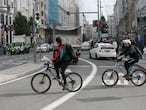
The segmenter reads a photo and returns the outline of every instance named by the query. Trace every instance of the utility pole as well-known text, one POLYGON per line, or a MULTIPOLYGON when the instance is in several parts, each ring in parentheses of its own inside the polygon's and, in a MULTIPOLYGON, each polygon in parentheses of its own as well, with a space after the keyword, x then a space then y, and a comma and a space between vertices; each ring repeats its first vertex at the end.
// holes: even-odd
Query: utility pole
POLYGON ((100 1, 100 8, 99 6, 100 10, 100 19, 101 17, 101 8, 102 8, 101 4, 101 0, 100 1))
POLYGON ((34 48, 34 63, 36 63, 36 44, 35 31, 35 11, 33 6, 33 36, 34 48))
POLYGON ((100 26, 99 25, 100 21, 99 14, 100 16, 99 10, 100 12, 100 4, 99 0, 97 0, 97 8, 98 16, 97 14, 98 20, 98 28, 97 26, 98 30, 97 29, 98 33, 98 37, 100 37, 100 28, 99 30, 100 26))

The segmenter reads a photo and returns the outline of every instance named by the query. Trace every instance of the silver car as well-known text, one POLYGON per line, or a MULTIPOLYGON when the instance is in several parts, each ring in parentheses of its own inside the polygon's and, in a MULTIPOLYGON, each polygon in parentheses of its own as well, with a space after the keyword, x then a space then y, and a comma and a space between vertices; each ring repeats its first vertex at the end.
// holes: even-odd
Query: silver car
POLYGON ((49 52, 50 48, 49 50, 49 44, 47 43, 43 43, 45 44, 41 44, 41 45, 36 47, 36 52, 49 52))

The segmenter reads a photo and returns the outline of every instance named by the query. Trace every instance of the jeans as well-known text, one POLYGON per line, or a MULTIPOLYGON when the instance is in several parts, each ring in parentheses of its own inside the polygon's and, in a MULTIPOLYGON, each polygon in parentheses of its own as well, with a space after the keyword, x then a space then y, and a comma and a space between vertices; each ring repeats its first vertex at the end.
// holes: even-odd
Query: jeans
POLYGON ((139 61, 135 59, 128 59, 130 60, 126 61, 124 65, 127 73, 129 75, 131 74, 129 73, 130 71, 129 72, 130 66, 131 66, 137 62, 139 61))

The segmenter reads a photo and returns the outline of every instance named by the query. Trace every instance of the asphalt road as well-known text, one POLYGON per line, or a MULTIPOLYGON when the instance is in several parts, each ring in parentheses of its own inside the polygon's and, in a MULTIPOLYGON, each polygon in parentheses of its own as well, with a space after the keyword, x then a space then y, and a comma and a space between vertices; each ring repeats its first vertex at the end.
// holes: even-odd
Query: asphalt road
MULTIPOLYGON (((62 91, 62 89, 54 80, 53 82, 50 90, 45 94, 38 94, 33 91, 30 86, 30 83, 31 77, 26 78, 16 81, 12 83, 0 86, 0 110, 52 110, 51 107, 55 110, 98 110, 96 109, 103 110, 145 110, 146 106, 145 104, 146 102, 146 83, 145 85, 141 87, 137 87, 133 86, 130 82, 126 82, 121 76, 119 83, 115 86, 110 88, 106 87, 102 84, 101 77, 101 75, 106 68, 106 67, 103 66, 113 65, 115 63, 108 59, 102 59, 98 60, 94 59, 89 59, 88 52, 89 51, 83 51, 81 57, 89 61, 94 64, 97 68, 97 72, 96 73, 92 72, 95 71, 92 66, 94 66, 84 61, 79 61, 78 65, 73 65, 68 68, 72 71, 75 71, 80 73, 84 80, 84 84, 86 85, 82 90, 77 93, 70 93, 66 91, 62 91)), ((32 59, 31 61, 33 61, 33 55, 32 53, 32 57, 24 59, 24 61, 32 59)), ((13 65, 14 67, 14 64, 10 64, 13 65)))

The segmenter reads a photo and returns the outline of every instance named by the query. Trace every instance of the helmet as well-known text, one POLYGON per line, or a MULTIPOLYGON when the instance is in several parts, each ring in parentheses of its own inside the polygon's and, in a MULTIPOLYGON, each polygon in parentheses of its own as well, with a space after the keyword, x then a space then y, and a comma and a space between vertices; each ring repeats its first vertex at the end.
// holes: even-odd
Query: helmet
POLYGON ((123 43, 126 44, 130 44, 131 46, 131 41, 128 39, 124 40, 123 39, 123 43))

